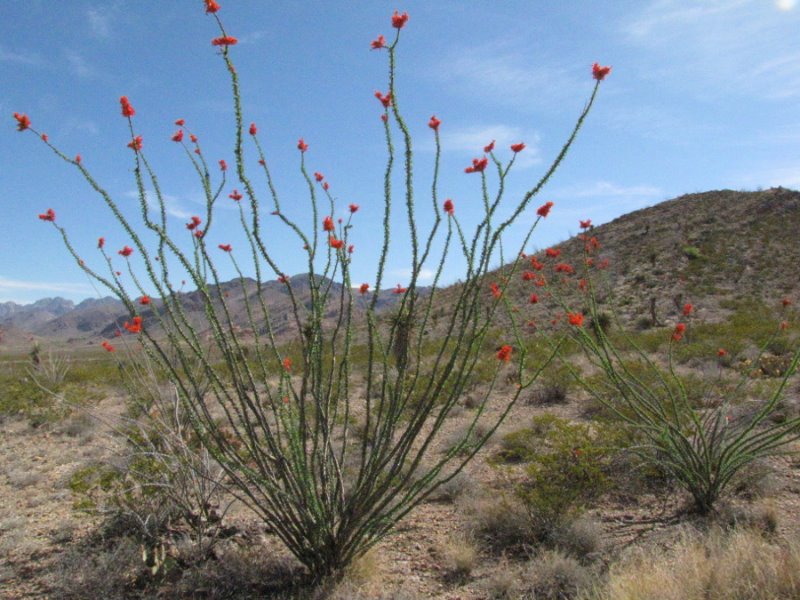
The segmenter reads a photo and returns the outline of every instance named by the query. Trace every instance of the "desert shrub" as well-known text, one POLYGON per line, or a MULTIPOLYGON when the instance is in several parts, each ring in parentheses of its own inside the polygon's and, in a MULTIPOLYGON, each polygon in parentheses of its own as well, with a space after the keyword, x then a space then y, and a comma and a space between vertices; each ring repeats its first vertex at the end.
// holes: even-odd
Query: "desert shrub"
POLYGON ((450 581, 462 581, 469 577, 478 564, 478 551, 473 541, 464 535, 457 535, 438 544, 434 550, 435 555, 446 579, 450 581))
POLYGON ((683 255, 690 260, 695 260, 706 259, 699 248, 695 246, 687 245, 682 248, 683 255))
POLYGON ((469 495, 474 494, 477 490, 479 485, 472 476, 462 470, 452 478, 443 483, 433 491, 429 499, 433 501, 440 501, 453 503, 465 495, 469 495))
POLYGON ((591 590, 595 579, 593 572, 574 559, 555 550, 546 550, 527 563, 512 570, 513 578, 506 580, 497 577, 490 585, 491 598, 505 598, 509 600, 533 599, 538 600, 574 600, 582 597, 591 590))
MULTIPOLYGON (((550 415, 534 418, 534 425, 544 429, 537 446, 529 442, 524 446, 535 450, 527 454, 526 479, 516 490, 517 495, 524 503, 535 524, 547 542, 556 528, 581 510, 587 503, 596 498, 609 487, 608 471, 613 450, 598 443, 596 431, 588 425, 570 422, 550 415)), ((536 435, 531 428, 529 436, 536 435)))
MULTIPOLYGON (((628 342, 637 356, 635 361, 623 355, 618 345, 608 336, 589 333, 578 322, 572 328, 573 337, 582 343, 586 357, 602 374, 581 380, 584 390, 612 414, 635 430, 642 443, 633 449, 642 459, 671 476, 691 494, 697 511, 704 514, 711 512, 714 504, 728 489, 732 481, 743 468, 800 438, 800 419, 788 419, 777 423, 772 417, 779 405, 784 388, 800 362, 800 346, 782 366, 780 384, 750 412, 732 419, 731 409, 752 370, 745 374, 736 388, 725 397, 711 397, 706 394, 712 384, 676 374, 672 351, 685 343, 689 326, 679 322, 668 336, 666 367, 662 367, 628 336, 628 342)), ((590 294, 590 314, 596 314, 599 310, 595 296, 590 294)), ((773 323, 773 336, 762 344, 762 349, 784 329, 773 323)), ((687 319, 692 311, 688 304, 687 319)))
MULTIPOLYGON (((601 82, 611 69, 593 65, 594 87, 562 149, 537 181, 515 201, 505 199, 506 179, 524 143, 511 146, 512 156, 504 164, 489 149, 467 169, 484 198, 485 210, 471 229, 463 229, 452 200, 439 200, 440 141, 436 117, 428 122, 435 146, 430 204, 417 202, 411 133, 398 105, 396 46, 409 15, 393 14, 393 41, 380 36, 372 45, 388 58, 387 94, 378 93, 386 151, 383 227, 376 236, 374 280, 354 288, 348 244, 358 205, 343 210, 321 174, 310 175, 309 145, 301 138, 297 144, 300 179, 308 191, 307 215, 313 218, 313 230, 305 231, 284 211, 255 124, 246 127, 234 38, 225 30, 219 4, 208 1, 205 7, 220 35, 213 42, 231 91, 234 170, 241 190, 228 191, 227 164, 219 160, 220 174, 213 176, 201 147, 181 129, 172 137, 182 147, 203 191, 203 217, 195 215, 180 236, 167 234, 167 199, 143 142, 137 113, 126 95, 120 101, 139 203, 132 214, 128 203, 117 202, 81 161, 66 154, 34 127, 27 115, 15 113, 19 131, 27 131, 85 179, 125 232, 128 242, 116 255, 99 242, 97 261, 82 259, 52 208, 39 215, 64 240, 66 249, 84 273, 121 300, 129 314, 124 336, 134 335, 148 359, 157 365, 157 383, 171 383, 176 407, 186 412, 186 429, 225 474, 243 502, 271 527, 317 582, 339 574, 388 534, 437 484, 445 467, 462 468, 489 438, 539 372, 529 370, 514 310, 503 295, 538 224, 553 204, 543 204, 533 217, 533 200, 565 158, 594 103, 601 82), (487 388, 472 424, 478 423, 491 393, 498 387, 508 390, 505 406, 475 440, 472 428, 421 475, 416 475, 461 394, 475 385, 487 388), (409 281, 394 290, 392 318, 381 319, 382 289, 398 210, 405 213, 411 259, 409 281), (451 252, 463 254, 466 277, 448 299, 447 325, 436 339, 429 334, 438 286, 451 252), (238 241, 213 248, 208 235, 219 198, 225 193, 236 202, 242 227, 238 241), (267 209, 307 262, 307 276, 285 276, 271 242, 277 234, 260 219, 267 209), (234 325, 215 257, 223 257, 238 276, 232 287, 242 286, 247 322, 243 329, 234 325), (182 292, 173 284, 184 276, 204 314, 203 332, 185 315, 182 292), (273 315, 260 294, 270 277, 278 279, 291 307, 273 315), (354 393, 352 350, 357 338, 368 347, 361 372, 364 386, 354 393), (515 222, 528 220, 519 245, 505 255, 504 241, 515 222), (348 495, 340 465, 348 464, 348 452, 357 458, 357 475, 348 495), (358 408, 366 415, 361 437, 349 437, 350 413, 358 408), (498 257, 510 276, 499 283, 488 281, 498 257), (257 160, 266 185, 260 189, 248 173, 257 160), (118 277, 114 261, 125 260, 132 277, 118 277), (291 334, 297 347, 290 349, 277 342, 277 334, 291 334), (490 193, 486 177, 496 167, 499 181, 490 193), (158 297, 157 310, 145 309, 150 293, 158 297), (511 334, 498 328, 501 317, 512 322, 511 334), (432 270, 433 282, 424 293, 421 283, 432 270), (427 210, 427 219, 417 219, 418 210, 427 210), (396 161, 395 136, 402 146, 396 161), (391 183, 402 179, 399 194, 391 183)), ((189 474, 195 469, 171 468, 170 460, 186 461, 194 448, 187 438, 140 431, 126 435, 159 463, 154 468, 137 462, 137 471, 160 478, 174 472, 189 474)), ((178 490, 173 480, 163 486, 178 490)))
POLYGON ((459 508, 466 518, 470 533, 488 549, 497 554, 506 553, 517 554, 522 553, 538 543, 539 536, 532 526, 527 509, 519 499, 513 496, 502 494, 498 497, 477 496, 464 498, 459 503, 459 508))

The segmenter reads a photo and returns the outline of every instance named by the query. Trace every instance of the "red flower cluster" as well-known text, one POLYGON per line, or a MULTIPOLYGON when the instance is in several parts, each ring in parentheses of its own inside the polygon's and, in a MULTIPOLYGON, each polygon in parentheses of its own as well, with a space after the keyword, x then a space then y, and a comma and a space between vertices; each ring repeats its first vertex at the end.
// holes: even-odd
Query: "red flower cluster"
POLYGON ((129 142, 127 146, 136 152, 138 152, 142 149, 143 145, 142 135, 138 135, 130 142, 129 142))
POLYGON ((559 272, 569 274, 573 274, 575 271, 574 267, 566 263, 559 263, 554 266, 555 272, 559 272))
POLYGON ((443 205, 443 208, 446 214, 450 216, 454 216, 454 205, 451 199, 446 199, 443 205))
POLYGON ((512 352, 512 347, 507 344, 500 347, 497 352, 496 356, 498 360, 504 362, 508 363, 510 361, 512 352))
POLYGON ((492 152, 495 146, 495 140, 492 140, 490 143, 483 148, 484 152, 488 154, 492 152))
POLYGON ((392 26, 397 29, 402 29, 406 23, 409 20, 409 16, 407 12, 400 14, 396 10, 392 17, 392 26))
POLYGON ((543 218, 547 217, 554 204, 552 201, 549 201, 537 209, 537 215, 543 218))
POLYGON ((121 96, 119 100, 121 107, 121 113, 123 117, 129 118, 135 115, 136 113, 135 109, 133 108, 128 99, 127 96, 121 96))
POLYGON ((15 113, 12 114, 17 122, 17 128, 20 132, 25 130, 29 128, 31 124, 29 117, 25 114, 15 113))
POLYGON ((493 282, 490 285, 490 290, 492 295, 495 299, 499 299, 502 295, 502 293, 497 283, 493 282))
POLYGON ((114 346, 109 343, 109 342, 104 340, 101 344, 101 345, 106 351, 110 352, 114 352, 115 350, 114 346))
POLYGON ((151 302, 150 296, 144 295, 140 298, 139 303, 142 305, 149 305, 151 302))
POLYGON ((335 230, 335 226, 334 224, 331 216, 326 216, 323 221, 323 230, 327 232, 331 232, 335 230))
POLYGON ((682 313, 685 316, 689 316, 693 311, 693 305, 689 303, 688 303, 683 306, 682 313))
POLYGON ((126 322, 122 325, 128 332, 133 333, 137 333, 141 332, 142 326, 142 316, 133 316, 132 323, 126 322))
POLYGON ((533 256, 530 260, 530 264, 533 269, 541 271, 544 267, 544 265, 540 262, 539 262, 537 257, 533 256))
POLYGON ((179 129, 171 138, 172 141, 177 142, 182 142, 184 135, 183 129, 179 129))
POLYGON ((682 339, 686 329, 686 325, 682 323, 678 323, 675 327, 672 336, 672 340, 677 342, 682 339))
POLYGON ((575 313, 567 312, 567 316, 569 324, 578 327, 582 327, 584 319, 584 316, 581 312, 575 313))
POLYGON ((392 97, 391 92, 389 92, 384 96, 380 91, 376 91, 374 95, 386 109, 391 105, 392 97))
POLYGON ((253 136, 255 136, 257 133, 257 128, 255 124, 256 123, 251 122, 249 129, 249 134, 253 136))
POLYGON ((594 79, 598 81, 602 81, 611 71, 611 66, 605 66, 601 67, 598 63, 595 62, 592 67, 592 74, 594 79))
POLYGON ((720 348, 717 353, 717 356, 721 358, 727 355, 728 354, 726 350, 722 348, 720 348))
POLYGON ((430 119, 428 125, 429 127, 435 131, 438 131, 439 125, 440 127, 441 122, 439 119, 438 120, 434 114, 430 119))
POLYGON ((408 289, 403 287, 398 283, 392 293, 399 294, 397 295, 402 294, 406 292, 407 290, 408 289))
POLYGON ((358 204, 352 203, 350 204, 349 205, 349 210, 351 214, 352 214, 356 213, 359 209, 360 208, 358 204))
POLYGON ((520 142, 521 143, 513 144, 510 147, 511 149, 515 154, 521 152, 526 147, 524 143, 520 142))
POLYGON ((225 47, 229 46, 236 45, 238 42, 237 38, 230 36, 224 36, 222 37, 214 38, 211 42, 213 46, 225 46, 225 47))
POLYGON ((235 189, 229 194, 229 198, 233 199, 233 200, 238 202, 239 201, 243 198, 242 194, 236 189, 235 189))
POLYGON ((37 215, 39 219, 45 221, 54 222, 56 217, 55 213, 53 209, 49 208, 45 213, 37 215))
POLYGON ((561 254, 561 250, 551 248, 547 248, 545 251, 546 256, 550 258, 556 258, 561 254))
POLYGON ((530 304, 534 304, 538 303, 539 299, 537 294, 534 293, 530 295, 529 302, 530 304))
POLYGON ((231 244, 220 244, 218 245, 219 249, 220 249, 226 252, 230 252, 232 251, 232 247, 231 244))
POLYGON ((105 241, 104 237, 99 237, 98 239, 98 243, 97 245, 98 249, 102 249, 104 247, 105 241))
POLYGON ((371 42, 371 50, 386 48, 386 41, 384 35, 379 35, 376 39, 371 42))
POLYGON ((283 368, 286 372, 290 372, 292 367, 292 359, 288 357, 287 357, 283 359, 282 364, 283 368))
POLYGON ((303 137, 298 140, 297 148, 302 152, 300 153, 305 153, 307 150, 309 146, 305 143, 303 137))
POLYGON ((177 119, 174 124, 179 127, 183 127, 185 123, 185 120, 183 119, 177 119))
POLYGON ((340 240, 339 240, 334 236, 329 236, 329 243, 330 247, 335 249, 339 249, 343 248, 344 245, 344 241, 340 240))
POLYGON ((214 0, 205 0, 206 10, 205 12, 208 14, 211 13, 216 13, 220 9, 220 5, 214 0))
POLYGON ((124 248, 117 253, 120 254, 120 255, 127 258, 128 257, 133 253, 133 249, 126 245, 126 246, 122 247, 124 248))
POLYGON ((197 217, 196 215, 191 217, 191 221, 190 222, 186 224, 186 228, 191 231, 196 229, 202 222, 202 220, 198 215, 197 217))
POLYGON ((472 160, 472 166, 465 168, 465 173, 483 172, 488 165, 488 158, 484 157, 480 159, 476 158, 472 160))
POLYGON ((227 164, 225 160, 224 159, 220 159, 219 162, 219 166, 221 171, 223 172, 227 171, 227 164))
POLYGON ((322 182, 324 178, 324 175, 319 172, 315 172, 314 175, 314 177, 317 182, 322 182))
POLYGON ((580 228, 583 229, 587 229, 591 227, 592 223, 591 219, 586 219, 588 220, 579 220, 580 228))
POLYGON ((359 292, 362 296, 363 295, 367 293, 369 289, 369 284, 367 283, 362 283, 359 288, 359 292))
POLYGON ((790 298, 786 297, 782 299, 782 305, 785 309, 786 308, 792 304, 792 300, 790 298))

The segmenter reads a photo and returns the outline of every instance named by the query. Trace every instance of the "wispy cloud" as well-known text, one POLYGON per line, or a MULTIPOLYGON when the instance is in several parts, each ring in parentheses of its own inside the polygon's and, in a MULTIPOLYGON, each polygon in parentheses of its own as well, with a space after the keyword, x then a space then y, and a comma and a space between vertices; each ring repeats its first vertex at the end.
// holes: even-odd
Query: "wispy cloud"
POLYGON ((575 71, 559 65, 558 57, 551 57, 532 59, 532 50, 522 51, 504 42, 468 48, 457 48, 445 56, 433 71, 437 74, 437 79, 442 80, 450 86, 455 86, 474 96, 481 96, 491 99, 494 104, 501 103, 521 109, 528 109, 532 106, 541 105, 553 106, 577 95, 585 89, 585 78, 579 79, 575 71))
POLYGON ((252 32, 243 34, 238 36, 238 44, 243 45, 254 44, 268 36, 268 32, 264 30, 260 30, 252 32))
POLYGON ((742 176, 740 180, 734 184, 749 188, 760 187, 787 187, 793 189, 800 190, 800 162, 796 162, 752 171, 742 176))
POLYGON ((0 276, 0 294, 7 296, 11 294, 18 294, 28 292, 35 292, 39 293, 43 292, 55 294, 61 293, 72 294, 93 294, 93 289, 91 285, 83 283, 30 281, 11 279, 0 276))
POLYGON ((642 8, 623 21, 620 27, 622 38, 642 51, 642 59, 650 63, 649 76, 683 89, 687 83, 695 86, 696 93, 709 97, 720 95, 743 94, 770 100, 800 97, 800 67, 798 60, 796 31, 800 28, 800 11, 794 11, 794 2, 765 2, 761 0, 707 0, 703 2, 688 3, 683 0, 659 0, 642 4, 642 8), (703 87, 696 87, 696 81, 704 81, 703 87))
POLYGON ((98 134, 100 130, 98 124, 94 121, 90 119, 83 119, 75 117, 69 117, 64 122, 62 128, 61 135, 70 135, 74 133, 96 135, 98 134))
POLYGON ((657 187, 648 185, 635 185, 627 186, 607 181, 601 180, 590 183, 574 185, 562 188, 553 192, 553 196, 566 199, 571 198, 602 198, 604 199, 613 198, 648 197, 655 198, 663 195, 663 190, 657 187))
POLYGON ((70 50, 66 50, 64 54, 72 72, 77 76, 84 79, 93 77, 95 73, 94 69, 81 55, 74 51, 70 50))
POLYGON ((482 154, 483 148, 491 142, 495 141, 496 152, 500 155, 510 154, 509 145, 523 141, 527 146, 517 157, 515 164, 518 168, 527 168, 541 163, 541 157, 539 145, 540 137, 537 133, 524 130, 518 127, 501 124, 492 125, 473 126, 445 129, 441 132, 441 142, 443 149, 449 152, 459 152, 473 156, 478 156, 482 154))
POLYGON ((31 53, 26 54, 10 51, 0 47, 0 62, 6 62, 34 66, 40 66, 45 64, 45 62, 39 54, 31 53))
POLYGON ((111 18, 110 13, 98 7, 94 8, 91 8, 86 11, 87 18, 91 32, 97 37, 106 39, 112 36, 111 18))
MULTIPOLYGON (((410 279, 412 275, 412 268, 403 268, 401 269, 396 269, 391 271, 392 275, 403 280, 402 283, 410 279)), ((423 269, 418 273, 418 281, 423 282, 432 281, 435 275, 435 271, 430 269, 423 269)))
MULTIPOLYGON (((184 207, 178 198, 174 196, 166 194, 162 194, 166 214, 179 219, 190 219, 196 212, 192 212, 184 207)), ((145 197, 148 207, 152 210, 159 211, 160 209, 156 195, 152 190, 145 191, 145 197)), ((137 191, 132 190, 125 193, 126 197, 138 200, 139 196, 137 191)))

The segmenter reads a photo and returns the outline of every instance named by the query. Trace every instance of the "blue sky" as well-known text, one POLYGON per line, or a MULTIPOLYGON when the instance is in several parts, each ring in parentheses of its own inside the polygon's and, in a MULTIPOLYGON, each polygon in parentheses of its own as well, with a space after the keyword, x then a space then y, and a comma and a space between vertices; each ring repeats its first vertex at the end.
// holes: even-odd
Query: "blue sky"
MULTIPOLYGON (((332 0, 299 2, 219 0, 228 32, 241 40, 230 52, 242 79, 245 119, 256 122, 286 211, 310 229, 307 189, 299 173, 298 137, 308 141, 307 168, 325 173, 342 216, 351 201, 362 206, 354 220, 354 282, 372 282, 382 214, 382 179, 386 156, 376 90, 386 90, 386 53, 368 50, 374 37, 393 34, 389 17, 395 8, 411 14, 398 50, 398 101, 415 139, 415 174, 420 227, 429 227, 433 138, 426 124, 433 113, 442 121, 441 199, 453 198, 459 218, 469 227, 481 210, 479 177, 462 171, 495 138, 501 160, 510 159, 510 143, 527 143, 508 179, 507 198, 511 203, 533 185, 562 144, 592 89, 591 66, 594 61, 613 66, 584 129, 565 163, 532 207, 553 200, 555 209, 537 231, 532 245, 541 248, 575 234, 579 219, 591 218, 596 224, 682 194, 722 188, 800 187, 800 44, 800 7, 792 0, 666 0, 530 2, 413 1, 401 3, 332 0)), ((104 235, 113 254, 129 241, 74 167, 59 160, 32 135, 17 133, 12 113, 23 112, 69 156, 80 153, 84 164, 126 211, 137 211, 127 126, 119 111, 119 96, 127 95, 136 109, 135 125, 168 198, 171 225, 178 236, 187 236, 181 225, 203 210, 201 188, 180 146, 170 141, 175 119, 184 118, 199 138, 208 161, 233 160, 231 90, 222 61, 209 41, 219 33, 199 0, 163 2, 4 0, 0 40, 0 113, 5 124, 0 132, 0 301, 28 302, 55 294, 76 300, 98 295, 68 255, 55 231, 35 215, 53 207, 81 255, 94 266, 102 266, 95 241, 104 235)), ((264 202, 268 244, 285 273, 305 271, 298 242, 267 215, 271 209, 251 146, 245 156, 264 202)), ((403 216, 399 213, 385 287, 406 282, 409 259, 403 216)), ((211 243, 233 243, 235 252, 244 248, 232 205, 223 201, 211 243)), ((455 259, 447 262, 446 282, 457 280, 461 264, 455 259)), ((232 276, 221 255, 223 276, 232 276)), ((225 195, 239 183, 229 180, 225 195)))

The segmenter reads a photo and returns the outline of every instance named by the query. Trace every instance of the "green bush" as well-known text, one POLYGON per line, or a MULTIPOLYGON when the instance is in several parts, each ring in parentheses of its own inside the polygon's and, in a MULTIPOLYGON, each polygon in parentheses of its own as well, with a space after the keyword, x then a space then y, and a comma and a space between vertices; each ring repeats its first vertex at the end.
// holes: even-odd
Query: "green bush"
POLYGON ((530 427, 518 430, 508 434, 502 439, 501 448, 495 458, 495 463, 525 463, 526 480, 517 487, 516 494, 523 502, 545 541, 555 529, 569 517, 575 516, 589 502, 607 490, 611 482, 609 474, 613 457, 616 453, 620 438, 605 426, 594 427, 581 423, 574 423, 556 416, 548 414, 535 417, 530 427))

